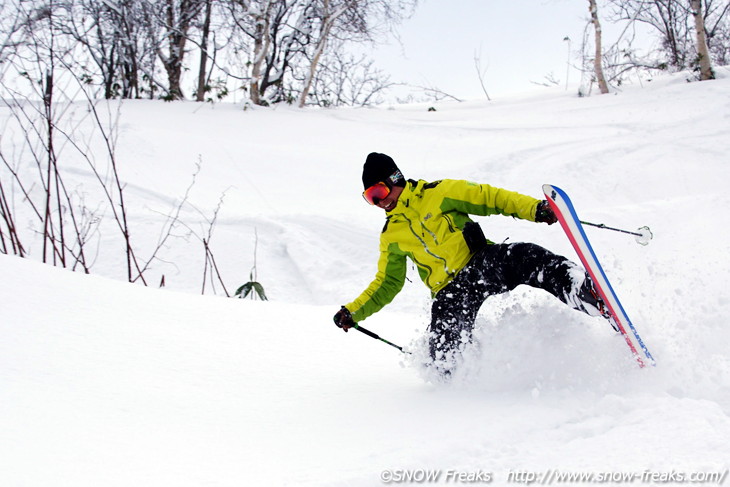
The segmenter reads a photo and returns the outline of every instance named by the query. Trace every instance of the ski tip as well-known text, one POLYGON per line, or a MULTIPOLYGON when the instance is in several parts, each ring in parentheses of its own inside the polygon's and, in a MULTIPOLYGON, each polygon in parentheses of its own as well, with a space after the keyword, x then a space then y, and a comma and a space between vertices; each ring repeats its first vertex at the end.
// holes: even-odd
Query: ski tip
POLYGON ((558 197, 559 189, 552 185, 548 184, 543 184, 542 189, 544 195, 551 205, 552 206, 558 197))

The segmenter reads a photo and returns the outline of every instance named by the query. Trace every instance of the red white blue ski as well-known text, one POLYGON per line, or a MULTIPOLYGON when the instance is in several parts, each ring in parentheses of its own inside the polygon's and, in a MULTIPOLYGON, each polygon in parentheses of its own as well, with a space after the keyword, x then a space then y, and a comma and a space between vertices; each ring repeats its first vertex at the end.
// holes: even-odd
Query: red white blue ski
POLYGON ((583 264, 593 281, 600 296, 608 308, 613 323, 623 336, 640 367, 644 367, 648 363, 655 366, 655 361, 625 311, 611 285, 586 235, 572 203, 566 193, 556 186, 545 184, 542 189, 552 209, 583 264))

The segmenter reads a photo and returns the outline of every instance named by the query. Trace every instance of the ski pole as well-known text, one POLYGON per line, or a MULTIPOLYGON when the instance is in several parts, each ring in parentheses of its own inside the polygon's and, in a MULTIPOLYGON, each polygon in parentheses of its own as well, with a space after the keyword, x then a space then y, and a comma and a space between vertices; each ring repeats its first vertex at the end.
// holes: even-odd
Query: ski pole
POLYGON ((599 228, 623 233, 633 235, 635 236, 638 243, 642 245, 647 245, 653 237, 652 233, 648 226, 644 226, 639 228, 637 232, 611 227, 608 226, 602 223, 598 224, 585 221, 580 221, 581 224, 595 227, 599 228))
POLYGON ((399 350, 403 353, 412 353, 405 350, 401 347, 387 340, 382 338, 378 335, 371 331, 356 324, 352 326, 359 331, 377 340, 379 340, 399 350))

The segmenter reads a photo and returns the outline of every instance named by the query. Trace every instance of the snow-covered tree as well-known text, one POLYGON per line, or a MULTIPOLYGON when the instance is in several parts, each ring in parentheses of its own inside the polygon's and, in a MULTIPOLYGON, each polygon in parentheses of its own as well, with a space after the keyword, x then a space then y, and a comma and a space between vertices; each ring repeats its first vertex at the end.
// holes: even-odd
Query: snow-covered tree
POLYGON ((655 53, 655 59, 643 64, 653 64, 656 68, 673 70, 696 69, 702 73, 700 77, 705 80, 708 75, 708 66, 713 56, 726 59, 726 54, 730 48, 730 35, 728 35, 728 17, 730 13, 730 3, 726 0, 608 0, 614 9, 614 18, 627 21, 640 23, 647 26, 659 36, 659 45, 655 53))
POLYGON ((325 53, 334 40, 341 43, 352 42, 371 42, 381 31, 390 29, 412 14, 418 0, 317 0, 313 2, 317 29, 310 49, 307 54, 308 68, 304 77, 297 104, 301 107, 305 105, 318 69, 325 53))
POLYGON ((296 99, 300 107, 306 103, 317 73, 327 52, 347 42, 368 42, 413 12, 416 0, 233 0, 228 4, 236 31, 243 34, 238 41, 239 51, 248 55, 248 84, 249 96, 254 105, 296 99))

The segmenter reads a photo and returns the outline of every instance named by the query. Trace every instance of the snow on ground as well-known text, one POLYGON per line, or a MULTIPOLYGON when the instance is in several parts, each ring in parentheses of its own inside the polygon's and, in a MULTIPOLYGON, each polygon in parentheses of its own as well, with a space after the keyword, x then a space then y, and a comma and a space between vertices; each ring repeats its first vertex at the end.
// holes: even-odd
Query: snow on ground
MULTIPOLYGON (((3 486, 234 486, 249 485, 374 486, 391 475, 424 469, 441 471, 438 484, 467 483, 445 477, 449 471, 489 476, 495 486, 529 479, 556 483, 556 473, 635 473, 634 484, 652 474, 727 474, 730 463, 730 332, 726 323, 730 305, 725 278, 730 270, 727 183, 730 178, 730 76, 721 69, 721 80, 687 84, 682 77, 669 77, 619 94, 579 98, 560 90, 490 102, 442 103, 432 113, 423 105, 371 109, 297 110, 287 107, 243 111, 237 106, 135 101, 121 105, 117 150, 138 253, 149 252, 167 215, 177 206, 200 162, 200 170, 181 215, 200 235, 224 192, 211 244, 229 292, 250 278, 256 239, 257 273, 271 300, 265 303, 200 294, 204 253, 199 240, 183 234, 171 240, 149 274, 153 283, 165 275, 166 290, 125 284, 115 237, 107 226, 92 277, 53 268, 29 260, 0 255, 2 314, 0 322, 0 478, 3 486), (539 196, 542 183, 556 184, 570 194, 582 219, 633 229, 649 224, 656 238, 644 248, 630 237, 594 228, 587 231, 612 283, 659 365, 639 371, 622 342, 603 321, 574 312, 544 293, 524 288, 489 300, 477 317, 476 343, 452 385, 434 385, 425 380, 419 366, 428 312, 428 293, 415 274, 391 306, 362 324, 415 353, 411 357, 356 332, 343 333, 332 326, 331 315, 360 292, 372 279, 383 214, 361 201, 360 170, 366 154, 374 150, 392 154, 408 178, 467 178, 539 196)), ((531 241, 576 258, 560 229, 496 216, 479 220, 491 240, 531 241)), ((81 161, 70 161, 74 182, 93 198, 93 180, 81 161)), ((17 129, 5 124, 3 145, 18 139, 17 129)))

